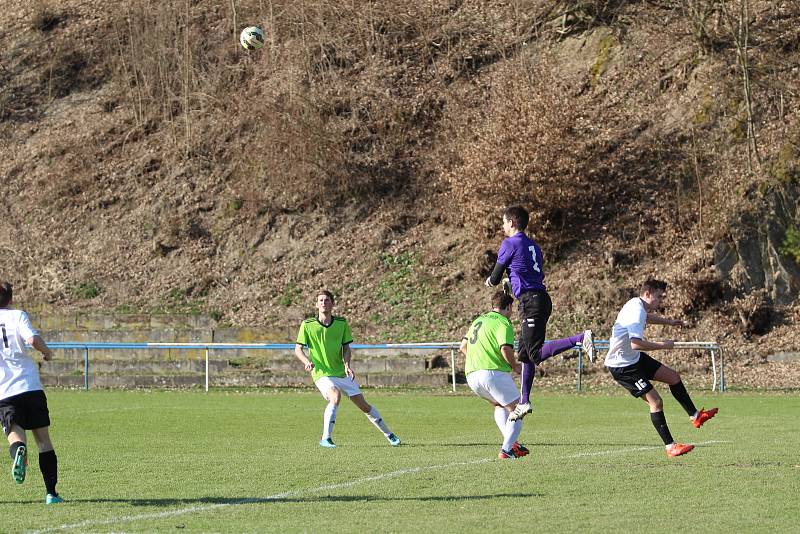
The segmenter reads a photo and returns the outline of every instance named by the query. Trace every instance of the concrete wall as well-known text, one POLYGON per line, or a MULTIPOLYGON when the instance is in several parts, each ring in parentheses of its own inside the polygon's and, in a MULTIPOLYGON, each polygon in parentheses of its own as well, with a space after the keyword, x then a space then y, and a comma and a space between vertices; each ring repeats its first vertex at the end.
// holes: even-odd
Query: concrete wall
MULTIPOLYGON (((32 315, 31 319, 46 341, 72 342, 249 343, 291 343, 296 332, 274 328, 220 328, 211 318, 200 316, 129 314, 32 315)), ((199 387, 205 384, 205 349, 89 349, 89 387, 199 387)), ((415 350, 389 350, 353 349, 353 364, 362 385, 380 387, 424 386, 445 387, 450 379, 450 351, 415 350)), ((308 373, 303 371, 292 350, 209 350, 210 385, 214 386, 281 387, 313 386, 308 373)), ((83 387, 86 351, 82 349, 55 349, 55 360, 42 366, 42 378, 46 386, 83 387)))

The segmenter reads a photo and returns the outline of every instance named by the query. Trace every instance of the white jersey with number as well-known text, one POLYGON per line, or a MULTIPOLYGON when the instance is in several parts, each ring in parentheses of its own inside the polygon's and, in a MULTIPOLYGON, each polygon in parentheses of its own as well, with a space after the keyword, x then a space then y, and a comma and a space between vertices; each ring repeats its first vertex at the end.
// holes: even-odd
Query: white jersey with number
POLYGON ((33 329, 29 317, 24 311, 18 310, 0 309, 0 400, 30 391, 43 390, 37 364, 26 354, 25 342, 35 336, 37 332, 33 329))
POLYGON ((644 339, 644 331, 646 326, 647 312, 641 299, 637 297, 630 300, 623 306, 616 319, 609 342, 609 350, 605 359, 605 366, 610 367, 623 367, 637 363, 640 357, 640 351, 632 349, 631 338, 644 339))

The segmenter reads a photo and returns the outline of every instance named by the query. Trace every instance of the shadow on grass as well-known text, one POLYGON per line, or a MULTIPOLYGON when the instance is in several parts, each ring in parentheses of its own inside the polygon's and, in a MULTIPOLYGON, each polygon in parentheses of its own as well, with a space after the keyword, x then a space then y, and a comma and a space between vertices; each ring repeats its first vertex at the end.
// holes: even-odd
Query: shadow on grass
MULTIPOLYGON (((658 444, 653 442, 649 443, 632 443, 628 442, 608 443, 550 443, 530 441, 523 442, 528 448, 533 447, 583 447, 587 448, 592 447, 646 447, 658 444)), ((433 447, 439 446, 442 447, 474 447, 499 446, 500 442, 484 443, 462 443, 431 443, 409 444, 403 443, 402 447, 412 447, 416 446, 433 447)))
MULTIPOLYGON (((298 497, 287 496, 242 498, 210 497, 204 497, 193 499, 165 498, 161 499, 135 499, 113 498, 81 499, 70 499, 64 504, 77 503, 106 504, 115 503, 146 507, 168 507, 180 505, 237 505, 275 503, 306 503, 329 502, 359 502, 363 503, 376 502, 455 502, 489 500, 506 497, 517 499, 524 495, 513 493, 501 493, 499 494, 460 496, 393 497, 370 495, 340 496, 298 497)), ((29 501, 0 501, 0 505, 7 504, 41 504, 42 500, 29 501)), ((545 493, 528 493, 524 497, 544 497, 545 493)))

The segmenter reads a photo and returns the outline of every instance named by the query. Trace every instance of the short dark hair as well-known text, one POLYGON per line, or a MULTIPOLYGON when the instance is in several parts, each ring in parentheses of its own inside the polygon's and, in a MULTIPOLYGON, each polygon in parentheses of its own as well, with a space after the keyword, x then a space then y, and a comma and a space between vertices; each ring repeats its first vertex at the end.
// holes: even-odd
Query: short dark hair
POLYGON ((511 206, 506 208, 503 215, 507 220, 513 221, 515 227, 521 231, 524 231, 527 227, 529 220, 529 212, 521 206, 511 206))
POLYGON ((491 304, 493 309, 505 309, 511 306, 513 302, 513 298, 507 294, 503 291, 497 291, 492 295, 491 300, 491 304))
POLYGON ((12 285, 8 282, 2 282, 0 285, 0 308, 8 306, 12 299, 13 293, 12 285))
POLYGON ((317 292, 317 298, 321 295, 325 295, 330 298, 330 300, 334 303, 335 303, 335 299, 333 293, 326 289, 323 289, 317 292))
POLYGON ((648 279, 643 282, 641 287, 640 294, 644 294, 646 292, 652 293, 656 291, 660 291, 662 292, 666 291, 668 284, 664 281, 653 279, 648 279))

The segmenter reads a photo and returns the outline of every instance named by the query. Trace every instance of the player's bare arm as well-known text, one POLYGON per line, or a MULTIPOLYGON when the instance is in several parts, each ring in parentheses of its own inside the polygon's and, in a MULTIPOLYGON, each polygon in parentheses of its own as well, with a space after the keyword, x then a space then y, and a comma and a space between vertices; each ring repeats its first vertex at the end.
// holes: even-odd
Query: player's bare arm
POLYGON ((509 364, 514 372, 521 375, 521 364, 517 360, 514 354, 514 350, 512 346, 508 345, 503 345, 500 349, 503 357, 509 364))
POLYGON ((52 352, 45 342, 39 335, 36 335, 31 338, 27 340, 27 343, 42 354, 45 361, 49 361, 52 360, 53 356, 52 352))
POLYGON ((467 345, 468 343, 467 338, 463 338, 460 345, 459 349, 459 353, 460 352, 466 356, 467 352, 467 345))
POLYGON ((669 340, 658 342, 650 341, 637 338, 630 338, 631 347, 635 350, 642 351, 663 350, 674 349, 674 340, 669 340))
POLYGON ((306 355, 304 350, 304 346, 296 343, 295 348, 295 354, 298 359, 303 363, 305 370, 309 372, 313 370, 314 366, 310 359, 306 355))
POLYGON ((351 349, 349 344, 342 346, 342 354, 346 373, 349 378, 353 379, 355 374, 350 365, 352 354, 351 349))
POLYGON ((653 313, 647 312, 647 324, 658 324, 672 326, 685 326, 685 322, 681 320, 668 318, 653 313))

